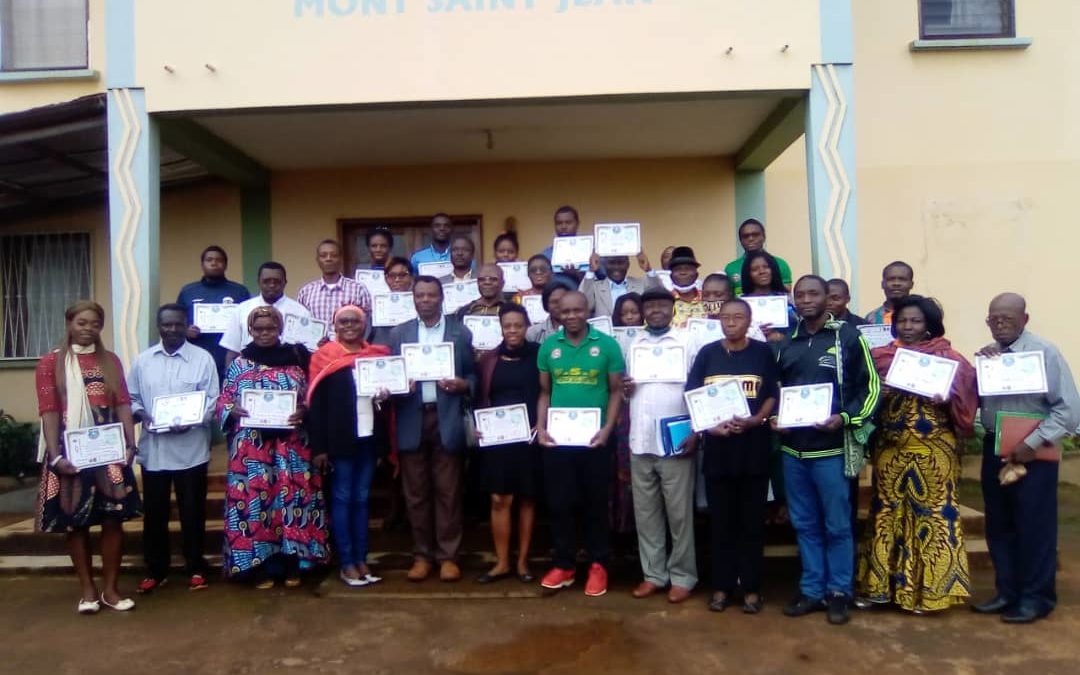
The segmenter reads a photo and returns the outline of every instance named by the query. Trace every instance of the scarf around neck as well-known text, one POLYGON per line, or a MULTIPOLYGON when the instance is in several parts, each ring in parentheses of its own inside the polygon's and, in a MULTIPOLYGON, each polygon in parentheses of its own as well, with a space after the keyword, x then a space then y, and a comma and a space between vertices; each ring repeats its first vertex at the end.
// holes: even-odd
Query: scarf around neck
POLYGON ((271 367, 280 367, 299 366, 306 371, 311 357, 303 346, 294 344, 280 343, 270 347, 259 347, 253 342, 242 350, 242 356, 256 364, 271 367))

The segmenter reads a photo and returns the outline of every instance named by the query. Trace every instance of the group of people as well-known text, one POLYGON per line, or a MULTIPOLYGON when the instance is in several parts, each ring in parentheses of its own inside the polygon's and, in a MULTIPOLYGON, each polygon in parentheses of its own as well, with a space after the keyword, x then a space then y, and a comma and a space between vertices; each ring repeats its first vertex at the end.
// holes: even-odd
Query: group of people
MULTIPOLYGON (((684 602, 699 584, 694 507, 708 510, 711 610, 721 612, 741 598, 743 613, 759 614, 768 502, 785 503, 803 562, 798 594, 782 611, 792 617, 825 610, 830 623, 847 623, 851 605, 892 604, 917 614, 965 603, 971 590, 958 497, 963 439, 972 435, 981 409, 986 535, 996 572, 996 597, 971 608, 1021 624, 1041 619, 1054 608, 1057 464, 1039 453, 1080 426, 1080 402, 1069 368, 1055 346, 1030 332, 1024 298, 1008 292, 991 299, 987 321, 993 340, 978 355, 1039 351, 1046 365, 1045 392, 979 397, 976 370, 946 339, 942 307, 933 299, 913 294, 913 268, 897 260, 882 271, 883 304, 863 319, 851 313, 848 283, 809 274, 793 280, 789 264, 766 251, 765 226, 752 218, 738 228, 744 255, 704 279, 691 246, 667 247, 657 271, 643 252, 635 257, 642 276, 631 276, 629 256, 592 257, 585 265, 552 265, 551 248, 527 259, 528 288, 506 288, 503 265, 518 262, 518 240, 509 232, 494 240, 495 263, 475 264, 473 240, 453 233, 452 218, 440 213, 431 220, 430 244, 407 258, 393 256, 394 236, 387 228, 373 229, 365 238, 372 265, 386 285, 373 288, 344 274, 341 245, 329 239, 315 249, 321 276, 288 298, 286 269, 274 261, 260 266, 256 296, 226 277, 227 253, 215 245, 202 252, 202 276, 156 313, 160 341, 137 357, 127 373, 100 340, 105 311, 85 300, 67 310, 67 339, 39 362, 37 382, 44 454, 39 527, 66 534, 82 590, 80 613, 135 607, 117 588, 123 521, 144 511, 146 577, 138 591, 149 593, 168 581, 170 488, 176 491, 190 589, 206 588, 208 572, 203 555, 209 452, 215 423, 228 439, 223 573, 263 588, 300 585, 303 571, 336 558, 341 583, 357 588, 380 582, 368 564, 368 498, 376 466, 383 459, 396 464, 415 550, 408 580, 459 580, 467 466, 489 498, 496 562, 476 582, 535 581, 529 555, 537 511, 543 504, 551 527, 552 565, 539 582, 551 594, 577 581, 579 528, 587 557, 586 596, 605 594, 613 530, 635 533, 643 578, 631 593, 641 599, 664 591, 671 603, 684 602), (361 391, 356 360, 400 355, 414 344, 425 348, 453 344, 446 377, 408 382, 407 391, 361 391), (735 381, 750 413, 674 439, 667 423, 688 416, 685 392, 735 381), (63 431, 120 422, 128 449, 127 462, 79 471, 67 458, 63 431), (900 349, 956 362, 949 394, 929 397, 887 385, 886 377, 900 349), (777 417, 784 388, 829 384, 833 396, 828 417, 808 426, 783 427, 777 417), (524 404, 533 438, 488 446, 470 414, 477 410, 524 404), (294 391, 296 405, 286 423, 274 429, 247 424, 246 393, 294 391), (202 391, 204 415, 197 423, 173 424, 152 418, 157 397, 202 391), (670 378, 635 377, 634 349, 670 348, 685 356, 670 378), (548 423, 551 411, 597 411, 592 436, 568 441, 548 423), (1012 448, 999 448, 997 426, 1000 412, 1042 415, 1036 427, 1012 448), (384 293, 410 293, 416 317, 391 326, 376 319, 384 293), (213 332, 198 327, 194 309, 201 303, 238 305, 230 324, 213 332), (326 336, 297 343, 282 340, 288 315, 327 323, 326 336), (858 478, 867 460, 873 468, 873 495, 864 532, 857 532, 858 478), (100 593, 91 574, 88 527, 101 524, 104 585, 100 593), (755 320, 758 296, 784 296, 788 322, 755 320), (448 286, 475 280, 478 297, 448 313, 444 304, 448 286), (500 335, 481 345, 466 324, 470 316, 492 317, 500 335), (887 326, 892 339, 872 349, 859 325, 887 326), (449 263, 439 277, 420 272, 430 263, 449 263), (142 465, 142 499, 131 466, 142 465), (511 555, 516 508, 517 551, 511 555)), ((576 235, 580 217, 573 207, 560 207, 554 215, 555 237, 576 235)))

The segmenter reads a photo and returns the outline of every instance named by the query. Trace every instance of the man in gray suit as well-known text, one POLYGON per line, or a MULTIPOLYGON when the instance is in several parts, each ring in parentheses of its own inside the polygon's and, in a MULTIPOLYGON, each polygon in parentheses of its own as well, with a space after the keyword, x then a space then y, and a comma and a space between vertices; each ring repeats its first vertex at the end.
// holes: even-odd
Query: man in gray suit
POLYGON ((579 289, 586 297, 590 317, 611 316, 616 302, 623 294, 632 292, 642 294, 646 288, 662 285, 653 271, 646 255, 642 252, 638 254, 637 261, 642 271, 646 274, 646 278, 628 277, 629 261, 628 256, 614 256, 601 258, 595 253, 591 256, 589 269, 580 284, 579 289), (606 279, 597 279, 597 273, 601 268, 606 269, 606 279))
POLYGON ((454 347, 454 377, 432 381, 410 382, 410 393, 393 397, 396 414, 396 432, 402 475, 403 490, 414 541, 414 563, 407 576, 410 581, 421 582, 430 575, 435 561, 440 564, 440 578, 444 581, 457 581, 462 576, 457 561, 462 539, 463 509, 463 469, 466 440, 463 420, 465 396, 472 391, 475 383, 475 372, 471 333, 457 318, 443 315, 443 290, 438 278, 420 275, 415 280, 412 292, 418 318, 395 327, 390 333, 389 346, 394 354, 400 354, 404 343, 432 344, 449 341, 454 347))

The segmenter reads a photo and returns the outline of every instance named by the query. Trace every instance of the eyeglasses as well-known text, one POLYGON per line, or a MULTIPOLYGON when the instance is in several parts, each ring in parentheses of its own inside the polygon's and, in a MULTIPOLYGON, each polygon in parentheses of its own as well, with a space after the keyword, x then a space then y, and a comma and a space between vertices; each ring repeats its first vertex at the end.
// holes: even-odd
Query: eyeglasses
POLYGON ((393 273, 389 272, 386 272, 385 275, 387 278, 396 279, 404 279, 410 277, 412 273, 406 272, 397 272, 393 273))
POLYGON ((528 273, 541 273, 550 272, 550 269, 546 267, 537 266, 528 268, 528 273))
POLYGON ((498 283, 500 280, 500 278, 495 276, 482 276, 477 278, 477 282, 490 283, 498 283))

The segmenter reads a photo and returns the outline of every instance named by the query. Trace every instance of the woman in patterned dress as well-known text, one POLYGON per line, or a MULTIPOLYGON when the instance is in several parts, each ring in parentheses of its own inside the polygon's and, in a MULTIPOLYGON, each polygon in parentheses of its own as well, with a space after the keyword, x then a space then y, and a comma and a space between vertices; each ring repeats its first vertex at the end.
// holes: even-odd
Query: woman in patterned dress
MULTIPOLYGON (((618 546, 627 550, 634 550, 637 543, 637 534, 635 525, 631 485, 629 431, 630 425, 629 402, 624 400, 620 413, 616 434, 616 443, 614 467, 615 473, 611 486, 609 499, 610 527, 618 546)), ((612 323, 613 327, 639 327, 644 325, 642 309, 641 295, 635 292, 627 292, 618 298, 613 306, 612 323)))
POLYGON ((133 600, 120 596, 117 584, 122 554, 122 522, 139 515, 141 507, 131 464, 134 454, 134 425, 122 365, 115 355, 104 348, 100 336, 105 317, 104 310, 97 303, 85 300, 74 303, 65 313, 67 330, 64 342, 56 349, 41 358, 36 370, 36 385, 45 454, 39 491, 36 527, 41 532, 66 532, 71 560, 80 582, 82 594, 77 609, 80 614, 97 614, 102 603, 120 612, 134 608, 133 600), (68 460, 63 431, 121 423, 128 453, 125 463, 79 470, 68 460), (89 528, 98 525, 102 528, 101 542, 103 590, 99 596, 92 574, 89 528))
POLYGON ((895 302, 892 329, 896 342, 872 351, 876 368, 883 382, 898 348, 958 361, 958 368, 947 399, 931 398, 885 387, 878 416, 879 434, 873 454, 874 490, 866 536, 860 548, 857 578, 858 605, 894 603, 904 610, 919 613, 938 611, 963 602, 969 596, 970 580, 959 511, 958 492, 961 465, 959 438, 972 435, 978 398, 974 368, 945 340, 942 311, 932 299, 914 295, 895 302))
POLYGON ((228 436, 229 448, 225 508, 224 572, 229 577, 251 576, 258 589, 269 589, 283 577, 287 588, 301 584, 300 572, 328 559, 322 477, 311 469, 311 452, 299 427, 304 418, 309 355, 301 345, 280 344, 283 316, 273 307, 263 306, 251 311, 247 325, 253 341, 228 368, 217 410, 228 436), (289 419, 289 430, 261 429, 240 426, 240 419, 249 415, 241 406, 243 391, 255 389, 297 391, 297 409, 289 419))

